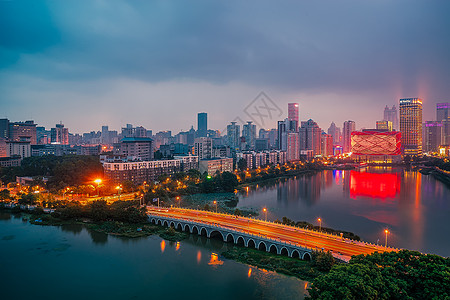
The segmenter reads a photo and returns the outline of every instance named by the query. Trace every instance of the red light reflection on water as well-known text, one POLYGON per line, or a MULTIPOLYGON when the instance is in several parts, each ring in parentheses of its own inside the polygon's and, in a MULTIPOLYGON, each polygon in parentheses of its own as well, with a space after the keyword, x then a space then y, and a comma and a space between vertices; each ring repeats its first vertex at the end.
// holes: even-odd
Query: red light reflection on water
POLYGON ((384 199, 389 198, 393 198, 397 196, 400 192, 401 181, 400 174, 396 173, 370 173, 366 172, 350 171, 350 198, 356 198, 360 196, 367 197, 384 199))

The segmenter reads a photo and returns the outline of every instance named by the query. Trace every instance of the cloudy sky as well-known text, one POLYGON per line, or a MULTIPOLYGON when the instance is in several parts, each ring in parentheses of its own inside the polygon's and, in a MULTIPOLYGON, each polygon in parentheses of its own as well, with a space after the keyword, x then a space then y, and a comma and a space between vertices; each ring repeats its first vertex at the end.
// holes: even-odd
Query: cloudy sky
POLYGON ((204 111, 208 113, 209 128, 222 130, 229 121, 239 118, 244 121, 250 120, 246 108, 255 105, 254 99, 263 91, 281 110, 283 115, 266 118, 265 127, 275 127, 276 120, 287 116, 287 102, 299 102, 301 120, 314 119, 325 130, 333 120, 341 127, 344 120, 356 120, 357 128, 373 127, 376 120, 381 119, 385 105, 396 105, 401 97, 420 97, 424 99, 424 120, 434 120, 436 103, 450 101, 450 1, 379 0, 367 1, 173 1, 66 0, 40 1, 0 0, 0 118, 6 117, 13 121, 32 119, 39 124, 49 128, 62 121, 74 134, 99 129, 105 124, 116 130, 128 123, 157 131, 168 129, 176 132, 196 126, 196 113, 204 111))

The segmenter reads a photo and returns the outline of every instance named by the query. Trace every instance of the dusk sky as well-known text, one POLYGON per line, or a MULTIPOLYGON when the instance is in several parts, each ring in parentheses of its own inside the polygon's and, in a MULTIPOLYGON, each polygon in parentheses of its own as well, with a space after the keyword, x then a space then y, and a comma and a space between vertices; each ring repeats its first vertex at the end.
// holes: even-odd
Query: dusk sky
POLYGON ((385 105, 398 105, 399 98, 420 97, 424 99, 424 120, 434 120, 436 102, 450 102, 450 1, 239 1, 15 1, 2 1, 0 7, 0 118, 6 117, 13 121, 33 119, 40 125, 49 128, 62 121, 72 134, 101 129, 101 125, 109 125, 111 130, 119 130, 128 123, 156 131, 168 129, 175 133, 196 126, 197 112, 208 112, 208 128, 221 130, 236 117, 247 120, 244 110, 262 90, 282 109, 282 118, 274 117, 265 127, 274 128, 277 121, 287 116, 287 102, 299 102, 301 120, 314 119, 325 131, 333 120, 340 128, 344 120, 353 119, 358 127, 374 127, 375 121, 381 119, 385 105))

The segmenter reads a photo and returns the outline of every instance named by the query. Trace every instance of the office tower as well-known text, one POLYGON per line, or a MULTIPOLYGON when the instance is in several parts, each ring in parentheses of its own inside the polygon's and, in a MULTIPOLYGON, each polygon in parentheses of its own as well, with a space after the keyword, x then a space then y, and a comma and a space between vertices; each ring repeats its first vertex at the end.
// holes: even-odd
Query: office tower
POLYGON ((294 122, 291 122, 291 128, 289 128, 290 131, 294 131, 296 132, 298 131, 299 117, 299 104, 297 103, 288 103, 288 119, 294 122))
POLYGON ((0 119, 0 138, 7 139, 9 138, 9 120, 5 118, 6 119, 0 119))
POLYGON ((403 155, 422 155, 422 99, 418 98, 406 98, 404 99, 400 99, 399 104, 400 102, 400 127, 402 143, 403 155))
POLYGON ((110 143, 109 130, 108 126, 102 126, 101 137, 101 143, 104 144, 108 144, 110 143))
POLYGON ((333 121, 328 129, 327 133, 332 136, 333 140, 333 145, 341 145, 341 132, 340 128, 336 126, 334 122, 333 121))
POLYGON ((423 150, 428 153, 431 152, 439 152, 439 146, 442 145, 442 136, 443 138, 442 132, 443 130, 442 123, 437 121, 426 121, 423 130, 424 130, 423 135, 423 150))
POLYGON ((398 115, 395 105, 390 109, 389 109, 387 105, 385 106, 383 120, 387 121, 391 121, 393 125, 393 130, 399 130, 398 115))
POLYGON ((393 125, 391 121, 376 121, 376 129, 379 130, 393 131, 393 125))
POLYGON ((30 141, 31 146, 32 145, 36 145, 37 144, 36 133, 36 124, 31 119, 30 121, 20 122, 10 122, 9 125, 9 140, 12 141, 30 141))
POLYGON ((322 131, 318 124, 311 119, 310 120, 301 122, 301 126, 299 131, 300 143, 300 150, 312 150, 313 155, 321 155, 321 137, 322 131))
POLYGON ((142 126, 138 126, 140 127, 136 127, 135 130, 134 137, 147 137, 147 130, 142 126))
POLYGON ((343 149, 344 153, 348 153, 351 152, 351 134, 354 130, 355 132, 355 123, 354 121, 348 120, 349 121, 345 121, 343 125, 343 134, 342 132, 343 138, 343 149))
POLYGON ((287 135, 287 159, 288 161, 292 161, 299 160, 300 158, 299 139, 299 133, 297 132, 288 132, 287 135))
POLYGON ((251 121, 248 121, 246 125, 245 123, 243 126, 242 135, 245 139, 246 144, 247 146, 247 150, 252 149, 253 149, 255 145, 256 133, 256 126, 254 123, 253 125, 251 121))
POLYGON ((195 139, 194 144, 194 155, 198 156, 199 160, 211 159, 212 155, 212 139, 207 137, 200 137, 195 139))
POLYGON ((332 156, 333 154, 333 136, 324 132, 322 132, 321 139, 321 154, 326 157, 327 156, 332 156))
POLYGON ((56 124, 56 126, 55 128, 51 128, 51 143, 59 144, 64 145, 68 145, 69 143, 69 132, 67 127, 66 129, 62 123, 60 124, 56 124))
POLYGON ((149 161, 153 159, 153 142, 151 138, 124 137, 120 142, 121 143, 114 144, 114 155, 121 155, 128 158, 136 158, 143 161, 149 161))
POLYGON ((450 145, 450 118, 449 118, 442 120, 442 144, 445 145, 450 145))
POLYGON ((287 148, 287 139, 286 135, 287 131, 286 126, 286 122, 284 121, 278 121, 277 141, 277 145, 279 150, 284 150, 284 152, 287 148))
POLYGON ((272 150, 273 149, 277 147, 277 136, 278 132, 277 129, 272 129, 268 132, 269 146, 272 150))
POLYGON ((436 121, 441 122, 444 120, 449 118, 450 116, 450 103, 446 102, 448 103, 437 103, 436 116, 436 121))
POLYGON ((240 142, 240 125, 237 125, 236 122, 231 122, 231 124, 229 125, 227 125, 227 136, 228 146, 233 149, 235 150, 239 148, 240 142))
POLYGON ((201 113, 198 113, 198 125, 197 136, 200 137, 206 137, 207 135, 207 113, 203 113, 205 112, 201 113))

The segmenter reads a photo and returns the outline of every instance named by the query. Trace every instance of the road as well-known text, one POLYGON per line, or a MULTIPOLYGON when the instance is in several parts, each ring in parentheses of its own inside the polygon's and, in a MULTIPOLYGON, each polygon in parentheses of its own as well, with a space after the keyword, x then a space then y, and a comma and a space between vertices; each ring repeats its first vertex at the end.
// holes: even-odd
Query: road
POLYGON ((347 261, 354 255, 365 254, 370 254, 377 251, 398 251, 398 249, 374 245, 369 243, 354 241, 347 239, 343 239, 339 236, 332 235, 290 226, 249 218, 212 212, 175 208, 167 208, 147 207, 148 213, 152 215, 182 219, 209 224, 213 224, 247 233, 278 240, 282 242, 288 242, 297 244, 300 246, 319 250, 323 248, 326 251, 331 251, 334 257, 347 261))

